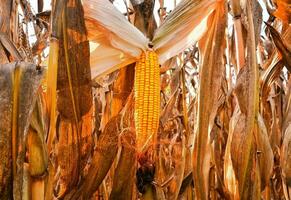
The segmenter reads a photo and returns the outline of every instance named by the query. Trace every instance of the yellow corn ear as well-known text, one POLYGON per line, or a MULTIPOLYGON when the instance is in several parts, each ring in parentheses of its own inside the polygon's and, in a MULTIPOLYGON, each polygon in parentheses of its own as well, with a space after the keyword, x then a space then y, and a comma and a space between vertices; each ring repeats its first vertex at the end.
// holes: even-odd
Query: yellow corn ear
POLYGON ((149 51, 142 53, 141 57, 136 64, 135 71, 134 96, 135 94, 135 110, 134 117, 137 139, 137 151, 140 153, 145 150, 152 140, 153 136, 157 132, 159 124, 160 106, 160 72, 159 67, 158 58, 157 54, 153 51, 149 51))

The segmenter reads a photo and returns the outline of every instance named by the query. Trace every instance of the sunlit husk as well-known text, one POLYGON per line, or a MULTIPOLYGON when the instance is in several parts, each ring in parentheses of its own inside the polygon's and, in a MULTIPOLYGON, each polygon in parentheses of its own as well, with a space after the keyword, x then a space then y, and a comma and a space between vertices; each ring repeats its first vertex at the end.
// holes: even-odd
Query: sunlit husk
POLYGON ((83 3, 85 13, 86 25, 89 40, 94 43, 93 51, 91 58, 92 78, 96 77, 105 73, 109 73, 115 70, 135 61, 139 57, 141 53, 147 49, 149 40, 136 28, 130 23, 126 19, 109 1, 103 0, 100 1, 86 0, 83 3))
POLYGON ((184 50, 192 45, 201 38, 209 27, 207 25, 207 19, 209 15, 213 12, 217 5, 216 0, 185 0, 180 3, 170 14, 162 24, 155 32, 153 40, 154 48, 159 55, 159 59, 161 64, 170 58, 178 54, 184 50))

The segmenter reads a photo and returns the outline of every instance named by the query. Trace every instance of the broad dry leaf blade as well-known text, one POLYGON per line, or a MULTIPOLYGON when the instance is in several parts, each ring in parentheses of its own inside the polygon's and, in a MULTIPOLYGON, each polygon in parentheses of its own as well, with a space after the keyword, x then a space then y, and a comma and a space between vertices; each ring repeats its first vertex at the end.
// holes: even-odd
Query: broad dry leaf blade
POLYGON ((11 183, 12 177, 12 162, 11 164, 12 154, 11 148, 12 140, 11 136, 12 112, 12 97, 13 87, 12 78, 11 74, 12 74, 14 68, 12 63, 7 65, 0 65, 0 123, 0 155, 1 159, 0 166, 0 199, 12 199, 12 181, 11 183))
POLYGON ((4 166, 1 164, 0 170, 1 178, 4 182, 1 182, 1 194, 3 198, 12 197, 11 189, 12 183, 6 178, 11 178, 11 167, 14 169, 13 182, 13 198, 17 200, 22 198, 23 176, 23 170, 25 155, 25 142, 29 125, 30 124, 31 116, 37 96, 36 94, 40 85, 43 75, 43 71, 36 70, 36 66, 30 63, 19 62, 17 63, 11 63, 0 66, 0 79, 1 83, 0 92, 0 97, 1 105, 5 102, 5 106, 0 107, 1 114, 5 114, 1 118, 0 126, 1 130, 0 149, 4 166), (5 147, 3 146, 3 142, 5 142, 5 147), (6 136, 5 140, 2 136, 6 136), (12 167, 10 162, 12 161, 12 167))
POLYGON ((73 199, 71 200, 80 199, 87 199, 91 197, 98 188, 107 174, 117 154, 118 146, 118 136, 120 128, 119 123, 120 125, 121 117, 122 116, 118 115, 112 118, 107 124, 103 132, 99 136, 95 151, 94 151, 91 164, 88 173, 83 181, 79 185, 76 190, 72 190, 64 199, 73 199))
POLYGON ((240 120, 244 120, 245 125, 243 129, 237 132, 237 136, 234 136, 231 147, 231 157, 234 169, 235 174, 238 182, 239 190, 239 197, 242 199, 246 199, 250 198, 251 192, 255 184, 251 184, 254 180, 252 175, 251 177, 251 172, 256 170, 254 160, 254 143, 253 133, 255 129, 255 121, 257 117, 258 111, 259 100, 258 85, 258 68, 256 58, 255 32, 254 29, 252 7, 251 9, 250 1, 247 1, 247 16, 249 27, 247 41, 247 51, 248 53, 246 62, 246 66, 242 69, 243 71, 237 82, 241 85, 237 87, 241 88, 241 92, 236 92, 239 103, 242 112, 243 118, 240 120))
POLYGON ((59 49, 57 80, 57 89, 58 93, 57 100, 57 110, 59 114, 59 122, 56 127, 59 135, 58 152, 57 156, 60 167, 60 175, 58 197, 62 196, 72 187, 77 184, 78 178, 82 173, 93 146, 92 133, 92 110, 93 100, 91 88, 91 79, 89 57, 89 41, 87 40, 84 16, 82 5, 80 0, 67 0, 66 8, 64 8, 62 20, 62 32, 59 37, 63 43, 59 49))
POLYGON ((274 156, 269 139, 266 126, 265 125, 264 121, 261 115, 259 113, 258 118, 258 122, 257 129, 255 132, 255 141, 257 145, 257 151, 259 152, 258 159, 259 166, 261 177, 261 188, 262 192, 264 190, 266 186, 269 186, 269 184, 273 170, 274 162, 274 156))
POLYGON ((214 118, 218 107, 217 103, 218 101, 218 93, 221 86, 222 74, 222 60, 225 37, 226 15, 224 0, 216 4, 216 9, 213 15, 213 18, 209 18, 210 29, 201 42, 202 56, 200 74, 200 84, 198 102, 198 114, 197 129, 195 139, 193 157, 193 172, 196 194, 198 199, 204 200, 208 198, 208 190, 209 188, 208 183, 210 164, 210 131, 214 122, 214 118))

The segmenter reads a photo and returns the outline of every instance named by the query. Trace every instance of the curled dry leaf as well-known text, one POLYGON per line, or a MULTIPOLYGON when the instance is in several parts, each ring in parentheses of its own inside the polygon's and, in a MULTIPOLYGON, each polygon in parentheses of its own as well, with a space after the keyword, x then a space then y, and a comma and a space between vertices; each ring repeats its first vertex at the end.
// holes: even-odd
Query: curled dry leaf
POLYGON ((118 115, 112 118, 106 125, 104 130, 99 136, 95 151, 94 151, 90 167, 86 176, 81 182, 77 188, 71 191, 71 193, 66 196, 65 199, 81 199, 79 198, 87 199, 91 197, 98 188, 107 174, 117 154, 118 146, 118 135, 121 129, 120 125, 121 117, 122 116, 118 115), (102 163, 102 165, 99 164, 102 163))
POLYGON ((287 195, 289 192, 289 199, 291 196, 291 125, 289 125, 285 132, 281 150, 281 157, 280 164, 282 168, 283 180, 285 183, 287 188, 286 189, 285 194, 286 192, 285 196, 287 199, 287 195))
POLYGON ((234 167, 232 162, 231 153, 232 141, 234 137, 234 135, 235 127, 240 126, 239 123, 244 123, 243 121, 239 121, 241 114, 239 111, 238 107, 236 107, 236 109, 231 119, 230 120, 229 131, 229 135, 228 135, 226 147, 225 151, 224 170, 224 183, 226 187, 226 188, 230 195, 232 199, 237 199, 239 198, 238 185, 237 181, 235 177, 234 167))
POLYGON ((135 133, 129 130, 124 130, 119 137, 120 137, 121 145, 121 153, 118 162, 117 166, 116 166, 113 180, 113 184, 109 199, 113 200, 118 199, 126 200, 127 199, 131 199, 134 195, 134 190, 133 190, 135 182, 135 178, 136 160, 135 135, 135 133))
POLYGON ((280 54, 283 58, 283 60, 286 66, 290 73, 291 69, 291 50, 290 37, 286 39, 290 39, 288 40, 284 40, 276 29, 267 23, 266 23, 268 27, 270 30, 273 40, 274 43, 280 54))
POLYGON ((258 123, 257 128, 255 131, 255 138, 257 153, 261 179, 261 189, 263 191, 267 185, 268 187, 272 173, 274 164, 274 157, 272 149, 270 143, 266 127, 263 119, 261 115, 259 113, 258 118, 258 123))
POLYGON ((184 177, 185 161, 186 149, 185 138, 183 134, 183 126, 179 122, 179 118, 173 118, 175 119, 170 119, 164 124, 164 128, 160 129, 160 133, 158 137, 158 141, 159 147, 157 151, 156 171, 155 182, 157 183, 156 187, 157 193, 157 198, 173 199, 177 199, 179 192, 179 188, 181 187, 184 177))
POLYGON ((178 114, 179 116, 179 112, 176 108, 177 104, 178 104, 180 91, 179 88, 170 98, 167 103, 163 110, 162 110, 160 118, 161 125, 165 124, 169 119, 177 116, 178 114))

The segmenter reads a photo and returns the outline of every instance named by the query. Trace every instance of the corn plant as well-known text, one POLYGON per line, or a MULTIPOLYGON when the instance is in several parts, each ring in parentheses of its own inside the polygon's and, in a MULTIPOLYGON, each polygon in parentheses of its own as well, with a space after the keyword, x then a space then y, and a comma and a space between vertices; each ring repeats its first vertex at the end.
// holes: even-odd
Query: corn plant
POLYGON ((0 199, 107 199, 161 199, 235 200, 260 199, 291 199, 291 141, 290 114, 291 30, 290 25, 291 13, 289 0, 183 0, 179 1, 161 0, 124 0, 125 13, 121 12, 116 0, 69 0, 51 1, 51 7, 45 10, 45 1, 17 0, 1 0, 0 6, 0 199), (170 3, 174 3, 174 10, 169 10, 166 6, 170 3))

